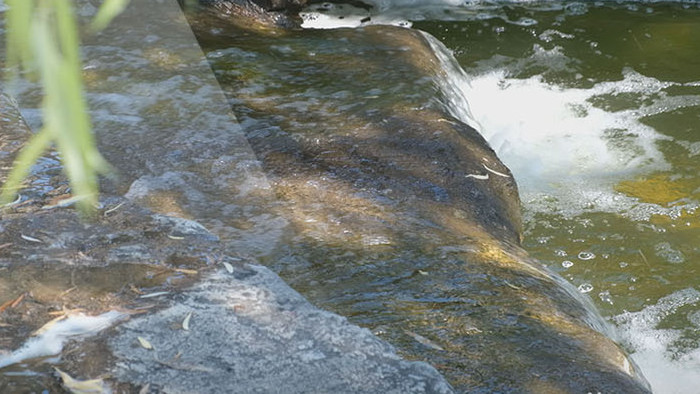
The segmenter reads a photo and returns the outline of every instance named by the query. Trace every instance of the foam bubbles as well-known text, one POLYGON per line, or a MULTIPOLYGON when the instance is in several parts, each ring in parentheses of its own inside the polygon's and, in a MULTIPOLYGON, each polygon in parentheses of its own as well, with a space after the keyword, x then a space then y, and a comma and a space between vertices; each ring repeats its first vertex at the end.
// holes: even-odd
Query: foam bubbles
POLYGON ((597 256, 594 253, 585 251, 583 251, 578 254, 577 258, 584 261, 593 259, 597 256))
MULTIPOLYGON (((588 188, 591 181, 599 183, 597 179, 606 178, 610 181, 621 176, 667 167, 665 160, 654 144, 661 136, 652 129, 638 121, 640 115, 637 110, 609 112, 594 106, 590 100, 597 96, 632 90, 645 78, 629 69, 622 81, 601 83, 590 89, 565 88, 548 84, 539 76, 523 79, 508 78, 503 71, 495 71, 474 78, 467 93, 473 115, 481 125, 481 131, 504 161, 512 170, 525 192, 549 192, 556 195, 571 190, 571 185, 588 188)), ((665 86, 648 77, 645 86, 658 90, 665 86)))
POLYGON ((330 3, 320 3, 311 5, 299 14, 303 20, 302 27, 309 29, 331 29, 347 27, 357 27, 376 24, 393 25, 405 27, 410 27, 411 24, 402 13, 395 14, 385 12, 379 13, 360 8, 347 4, 338 5, 330 3))
MULTIPOLYGON (((697 305, 700 300, 700 292, 693 288, 689 288, 675 292, 670 295, 660 299, 656 304, 648 306, 638 312, 627 312, 615 317, 614 320, 618 325, 623 342, 634 352, 630 356, 642 369, 654 392, 664 394, 679 393, 687 393, 689 387, 700 387, 700 349, 694 349, 678 354, 673 354, 668 351, 673 345, 684 333, 682 329, 658 328, 668 318, 684 318, 679 310, 697 305)), ((687 318, 693 322, 693 318, 699 312, 695 311, 688 314, 687 318)))

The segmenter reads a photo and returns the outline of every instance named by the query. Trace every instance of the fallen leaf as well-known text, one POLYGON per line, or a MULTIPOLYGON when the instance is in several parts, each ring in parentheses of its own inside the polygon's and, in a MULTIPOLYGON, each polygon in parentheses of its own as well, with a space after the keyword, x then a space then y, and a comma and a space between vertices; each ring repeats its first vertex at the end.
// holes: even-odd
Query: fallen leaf
POLYGON ((54 316, 62 316, 62 317, 67 315, 70 314, 80 313, 86 311, 82 308, 70 309, 63 307, 63 309, 59 311, 54 311, 48 312, 49 315, 54 316))
POLYGON ((150 390, 150 383, 147 383, 146 385, 142 387, 139 391, 139 394, 147 394, 150 390))
POLYGON ((115 211, 121 207, 123 204, 124 206, 124 202, 122 202, 111 208, 109 209, 104 212, 103 214, 105 217, 109 215, 111 213, 115 211))
POLYGON ((182 326, 183 330, 188 331, 190 330, 189 324, 192 314, 192 312, 189 312, 185 318, 182 323, 182 326))
POLYGON ((40 328, 32 333, 32 336, 38 336, 46 332, 58 322, 67 318, 68 314, 64 313, 63 314, 51 320, 45 324, 40 328))
POLYGON ((64 386, 71 394, 102 394, 111 393, 110 387, 101 379, 92 379, 83 381, 75 379, 66 373, 56 368, 54 368, 61 378, 64 386))
POLYGON ((69 193, 52 198, 47 202, 50 203, 42 207, 43 210, 47 210, 57 208, 62 208, 70 206, 76 203, 76 202, 84 200, 87 197, 83 196, 73 196, 69 193))
POLYGON ((0 313, 4 312, 7 308, 13 308, 17 307, 19 303, 23 300, 26 294, 27 293, 24 293, 12 300, 10 300, 0 305, 0 313))
POLYGON ((521 287, 516 286, 512 284, 505 280, 504 279, 504 283, 509 287, 517 290, 521 290, 521 287))
POLYGON ((165 295, 170 293, 166 291, 160 291, 162 292, 158 292, 147 294, 145 294, 138 297, 140 298, 151 298, 160 296, 165 295))
POLYGON ((431 340, 411 331, 407 330, 404 330, 405 333, 420 343, 426 346, 435 350, 444 350, 444 349, 431 340))
POLYGON ((21 303, 24 298, 26 294, 25 292, 18 297, 11 303, 10 308, 15 308, 21 303))
POLYGON ((150 342, 148 341, 144 338, 139 336, 137 339, 142 347, 148 350, 152 350, 154 349, 150 342))
POLYGON ((64 296, 73 291, 77 289, 77 286, 74 286, 66 290, 61 293, 61 296, 64 296))
POLYGON ((38 243, 44 243, 41 240, 30 236, 25 236, 27 235, 20 234, 20 237, 25 240, 28 241, 38 243))
POLYGON ((174 271, 182 273, 191 275, 195 275, 199 273, 197 270, 185 269, 179 268, 175 268, 174 271))

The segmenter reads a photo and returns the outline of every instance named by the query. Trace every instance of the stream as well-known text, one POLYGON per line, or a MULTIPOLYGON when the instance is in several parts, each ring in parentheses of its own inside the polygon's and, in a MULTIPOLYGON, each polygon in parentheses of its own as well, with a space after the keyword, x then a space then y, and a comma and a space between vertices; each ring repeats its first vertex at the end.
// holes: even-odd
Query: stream
MULTIPOLYGON (((397 347, 403 357, 430 361, 456 388, 508 388, 535 363, 555 371, 566 358, 542 360, 538 348, 557 351, 557 337, 570 316, 595 326, 598 311, 616 330, 595 327, 623 345, 656 393, 687 393, 700 384, 700 293, 697 280, 700 257, 700 131, 700 7, 697 3, 615 2, 479 2, 391 0, 378 0, 371 11, 331 2, 312 5, 302 13, 305 30, 280 34, 237 27, 210 16, 189 18, 199 43, 194 41, 174 0, 167 18, 134 11, 116 22, 113 31, 139 32, 146 40, 105 35, 86 39, 84 77, 101 150, 122 176, 105 182, 102 190, 142 204, 157 213, 194 219, 222 239, 226 252, 267 265, 315 305, 342 315, 397 347), (474 168, 443 168, 446 163, 472 163, 459 157, 440 157, 457 127, 444 113, 477 129, 508 168, 500 167, 494 157, 474 168), (523 246, 534 261, 493 244, 491 236, 510 243, 517 232, 518 208, 490 197, 507 194, 511 177, 517 182, 523 213, 523 246), (200 88, 211 76, 200 46, 243 132, 228 130, 228 106, 209 107, 208 102, 225 99, 216 88, 200 88), (442 189, 442 178, 477 184, 489 175, 496 184, 474 196, 455 196, 456 182, 442 189), (437 125, 435 134, 409 149, 392 140, 395 131, 421 137, 421 124, 437 125), (473 217, 457 208, 466 201, 496 208, 473 217), (526 343, 519 333, 551 332, 551 343, 526 343), (537 267, 537 260, 570 283, 561 286, 537 267), (390 24, 416 30, 416 35, 403 35, 372 24, 390 24), (425 41, 437 62, 412 55, 425 41), (390 142, 397 145, 396 162, 381 162, 390 142), (552 317, 543 301, 564 299, 552 317), (492 378, 492 371, 511 371, 514 377, 492 378)), ((0 286, 7 294, 28 291, 16 278, 38 278, 56 288, 46 299, 56 298, 76 279, 35 273, 36 267, 4 268, 0 286)), ((151 273, 128 269, 128 273, 90 276, 77 283, 101 283, 98 293, 106 298, 128 283, 151 288, 151 273)), ((34 129, 40 127, 38 86, 22 82, 16 95, 25 121, 34 129)), ((51 184, 43 191, 39 176, 32 192, 41 198, 55 191, 51 184)), ((56 156, 46 155, 44 167, 59 173, 56 156)), ((531 392, 555 388, 532 378, 531 392)), ((586 351, 598 344, 581 340, 586 351)), ((34 170, 40 176, 48 171, 38 165, 34 170)))
MULTIPOLYGON (((698 283, 700 224, 698 206, 700 199, 700 128, 700 28, 698 3, 605 2, 479 3, 456 6, 446 2, 417 8, 400 1, 378 3, 380 11, 371 20, 411 26, 429 33, 444 43, 460 64, 448 67, 452 98, 446 102, 452 113, 477 127, 516 176, 523 204, 525 228, 524 247, 536 258, 562 275, 592 300, 605 317, 617 327, 620 338, 657 393, 683 393, 700 384, 700 317, 698 283)), ((326 5, 306 15, 307 26, 359 25, 364 13, 326 5)))

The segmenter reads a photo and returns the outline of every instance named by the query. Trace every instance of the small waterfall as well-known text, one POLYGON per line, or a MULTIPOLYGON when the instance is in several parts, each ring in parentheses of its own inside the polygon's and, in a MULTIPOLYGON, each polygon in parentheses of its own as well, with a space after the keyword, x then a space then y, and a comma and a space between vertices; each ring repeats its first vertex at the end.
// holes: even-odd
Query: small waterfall
POLYGON ((475 129, 481 131, 482 127, 473 116, 467 98, 468 90, 470 86, 469 77, 464 71, 450 51, 443 43, 433 36, 425 32, 421 31, 421 33, 427 40, 434 54, 441 64, 441 68, 445 73, 436 77, 436 81, 443 95, 442 100, 446 108, 455 118, 459 119, 475 129))

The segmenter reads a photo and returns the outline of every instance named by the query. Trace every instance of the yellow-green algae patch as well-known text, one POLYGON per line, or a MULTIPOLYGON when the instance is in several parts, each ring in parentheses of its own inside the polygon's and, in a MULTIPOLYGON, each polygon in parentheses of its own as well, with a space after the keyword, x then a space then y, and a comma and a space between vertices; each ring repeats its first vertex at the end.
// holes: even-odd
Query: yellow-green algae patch
POLYGON ((660 173, 646 177, 621 182, 614 188, 617 191, 638 199, 642 202, 656 204, 664 206, 671 206, 679 200, 690 197, 694 194, 694 190, 698 187, 696 180, 690 179, 672 179, 672 174, 660 173))

